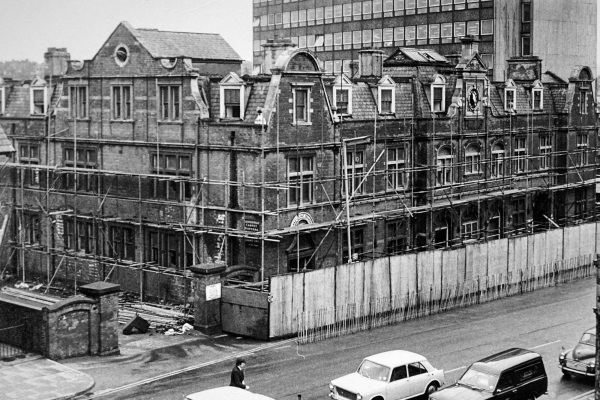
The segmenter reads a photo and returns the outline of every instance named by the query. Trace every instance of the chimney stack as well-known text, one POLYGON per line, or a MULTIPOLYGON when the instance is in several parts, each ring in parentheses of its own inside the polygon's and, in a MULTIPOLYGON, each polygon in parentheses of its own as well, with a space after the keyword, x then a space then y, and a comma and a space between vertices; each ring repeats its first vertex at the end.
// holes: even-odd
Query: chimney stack
POLYGON ((462 50, 461 54, 462 58, 469 58, 478 52, 478 48, 479 40, 477 36, 472 35, 468 35, 461 38, 462 46, 462 50))
POLYGON ((47 72, 49 76, 62 76, 67 72, 68 64, 70 60, 70 54, 68 53, 66 48, 56 48, 52 47, 47 49, 49 50, 43 55, 48 69, 47 72))
POLYGON ((357 60, 353 60, 349 63, 351 78, 354 78, 358 72, 359 70, 359 63, 357 60))
POLYGON ((383 68, 383 60, 384 52, 380 50, 369 49, 359 51, 359 75, 361 78, 368 77, 381 77, 383 68))
POLYGON ((264 59, 262 71, 264 73, 271 73, 271 70, 276 67, 276 62, 279 56, 285 51, 292 48, 297 46, 292 42, 290 38, 280 38, 276 37, 275 39, 268 39, 266 43, 263 45, 264 51, 264 59))

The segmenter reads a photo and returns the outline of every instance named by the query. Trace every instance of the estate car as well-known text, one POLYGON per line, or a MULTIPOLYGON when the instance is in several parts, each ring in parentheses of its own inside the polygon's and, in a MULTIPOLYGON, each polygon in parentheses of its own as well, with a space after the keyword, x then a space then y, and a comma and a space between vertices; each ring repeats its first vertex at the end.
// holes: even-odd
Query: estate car
POLYGON ((430 396, 431 400, 476 400, 499 399, 522 400, 533 400, 547 393, 547 377, 541 355, 527 349, 512 348, 483 359, 472 364, 455 384, 442 389, 430 396))
POLYGON ((432 393, 444 384, 444 371, 435 368, 427 361, 425 357, 412 352, 400 350, 394 350, 366 357, 355 372, 336 379, 331 382, 329 397, 335 400, 387 400, 408 399, 432 393))

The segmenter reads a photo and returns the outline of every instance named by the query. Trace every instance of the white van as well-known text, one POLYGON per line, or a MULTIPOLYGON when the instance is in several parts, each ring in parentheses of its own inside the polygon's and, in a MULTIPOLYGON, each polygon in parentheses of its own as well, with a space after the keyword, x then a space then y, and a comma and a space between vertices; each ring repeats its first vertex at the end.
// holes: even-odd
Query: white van
POLYGON ((194 393, 187 396, 185 400, 275 400, 270 397, 250 392, 250 391, 236 387, 230 386, 225 386, 194 393))

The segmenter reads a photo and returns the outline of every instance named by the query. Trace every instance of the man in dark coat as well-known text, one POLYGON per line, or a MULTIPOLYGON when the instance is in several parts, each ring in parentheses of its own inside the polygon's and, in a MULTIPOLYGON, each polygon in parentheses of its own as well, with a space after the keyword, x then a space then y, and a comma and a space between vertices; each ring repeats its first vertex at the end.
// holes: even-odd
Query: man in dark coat
POLYGON ((249 389, 249 386, 246 385, 244 379, 245 379, 243 370, 245 366, 246 362, 243 358, 239 358, 236 360, 236 364, 231 373, 231 377, 230 386, 238 387, 244 389, 249 389))

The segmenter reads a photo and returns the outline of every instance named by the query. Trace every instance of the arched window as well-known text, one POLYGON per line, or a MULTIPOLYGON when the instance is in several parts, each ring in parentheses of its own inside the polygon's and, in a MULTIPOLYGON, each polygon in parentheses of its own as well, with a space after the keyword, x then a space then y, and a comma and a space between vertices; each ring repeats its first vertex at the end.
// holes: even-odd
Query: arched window
POLYGON ((446 81, 444 77, 440 75, 436 75, 434 81, 431 86, 431 112, 445 112, 445 93, 446 81))
POLYGON ((453 182, 452 172, 453 156, 451 150, 449 146, 444 146, 439 149, 437 155, 437 177, 436 186, 442 186, 450 184, 453 182))
POLYGON ((505 111, 514 112, 516 111, 517 104, 516 103, 516 97, 517 89, 514 81, 509 79, 506 84, 504 91, 504 107, 505 111))
POLYGON ((476 174, 480 173, 480 163, 481 159, 480 150, 478 146, 474 144, 471 144, 466 147, 465 152, 465 175, 470 174, 476 174))
POLYGON ((492 160, 491 163, 491 177, 500 177, 504 175, 504 167, 505 151, 504 147, 501 143, 497 143, 492 146, 491 155, 492 160))

